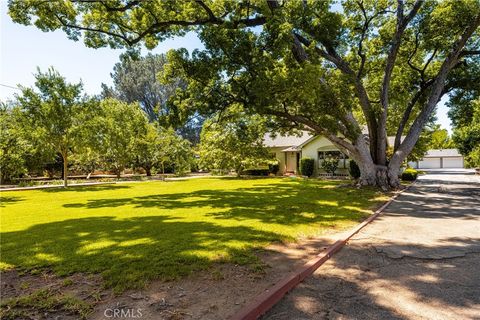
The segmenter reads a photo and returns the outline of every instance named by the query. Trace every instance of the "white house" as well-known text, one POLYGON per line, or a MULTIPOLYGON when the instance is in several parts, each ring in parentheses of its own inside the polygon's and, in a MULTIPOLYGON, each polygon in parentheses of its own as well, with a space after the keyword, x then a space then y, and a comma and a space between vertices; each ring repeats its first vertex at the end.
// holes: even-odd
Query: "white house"
MULTIPOLYGON (((303 130, 299 135, 291 135, 283 136, 279 134, 272 138, 269 134, 265 135, 264 140, 265 146, 269 148, 279 162, 280 166, 279 174, 298 174, 300 159, 305 158, 311 158, 315 160, 315 171, 314 175, 320 175, 325 174, 324 170, 321 168, 322 160, 326 158, 334 157, 339 159, 339 165, 336 174, 341 175, 348 175, 349 161, 348 156, 343 154, 339 149, 323 136, 317 135, 313 135, 303 130)), ((463 158, 456 149, 445 149, 443 150, 429 150, 424 159, 420 161, 409 163, 412 167, 421 169, 434 168, 463 168, 463 158)), ((388 137, 389 144, 393 145, 394 137, 388 137)))
POLYGON ((342 153, 339 149, 323 136, 317 135, 316 136, 304 131, 299 136, 293 135, 286 136, 278 135, 272 138, 268 133, 264 138, 264 143, 275 155, 280 165, 280 169, 279 174, 298 174, 300 159, 305 158, 311 158, 316 160, 315 169, 315 175, 320 175, 325 173, 321 168, 322 160, 328 157, 335 157, 339 159, 339 166, 336 173, 340 175, 348 175, 349 160, 347 156, 342 153))

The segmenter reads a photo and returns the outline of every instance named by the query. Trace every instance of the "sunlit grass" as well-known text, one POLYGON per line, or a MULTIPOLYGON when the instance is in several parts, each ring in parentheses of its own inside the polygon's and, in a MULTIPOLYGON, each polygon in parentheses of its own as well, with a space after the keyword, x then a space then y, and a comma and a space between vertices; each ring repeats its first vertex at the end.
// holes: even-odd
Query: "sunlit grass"
POLYGON ((333 228, 338 229, 349 227, 362 220, 370 213, 371 208, 386 197, 372 189, 359 189, 337 186, 339 182, 293 179, 226 179, 212 178, 170 182, 149 182, 86 187, 9 192, 1 192, 1 268, 39 269, 48 268, 62 275, 78 272, 103 273, 106 285, 118 290, 142 286, 151 279, 173 279, 207 267, 214 262, 228 261, 247 264, 255 261, 254 250, 274 241, 291 241, 301 236, 315 236, 333 228))

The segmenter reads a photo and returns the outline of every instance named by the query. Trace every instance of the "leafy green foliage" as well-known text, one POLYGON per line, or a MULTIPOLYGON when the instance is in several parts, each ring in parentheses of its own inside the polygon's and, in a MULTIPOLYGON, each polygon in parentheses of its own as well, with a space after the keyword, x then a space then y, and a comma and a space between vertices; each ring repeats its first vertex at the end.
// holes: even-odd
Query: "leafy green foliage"
POLYGON ((337 158, 331 157, 333 158, 327 158, 322 161, 321 166, 324 170, 332 175, 334 175, 336 170, 338 169, 338 164, 339 160, 337 158))
POLYGON ((144 57, 137 54, 126 53, 121 55, 119 63, 115 64, 112 76, 114 87, 110 88, 103 84, 103 97, 113 97, 128 103, 133 103, 138 102, 145 113, 150 122, 154 122, 165 128, 174 127, 179 134, 194 144, 198 144, 203 118, 190 109, 179 109, 168 100, 175 95, 177 90, 184 90, 186 85, 179 79, 174 79, 167 83, 162 83, 157 79, 159 74, 163 72, 164 67, 167 62, 165 55, 162 54, 158 55, 148 54, 144 57))
POLYGON ((302 158, 300 161, 300 171, 303 176, 311 177, 314 173, 314 170, 315 160, 311 158, 302 158))
POLYGON ((263 138, 267 130, 265 123, 265 119, 259 116, 249 116, 237 110, 231 110, 222 120, 218 117, 206 121, 202 130, 201 137, 201 141, 199 150, 201 162, 203 167, 208 169, 225 170, 235 170, 239 176, 244 169, 251 169, 263 165, 267 165, 271 157, 267 150, 263 145, 263 138))
POLYGON ((33 88, 22 88, 22 94, 16 96, 16 102, 24 116, 23 126, 25 131, 31 131, 31 136, 37 145, 46 146, 50 148, 62 156, 64 167, 64 184, 67 185, 67 170, 68 158, 76 146, 76 139, 77 131, 82 125, 80 117, 85 109, 86 101, 82 94, 82 84, 69 84, 55 69, 51 68, 43 74, 39 69, 35 75, 35 84, 36 90, 33 88))
POLYGON ((477 100, 472 101, 472 118, 467 122, 457 122, 462 124, 455 128, 453 136, 453 139, 460 153, 465 156, 465 159, 468 166, 473 167, 480 167, 480 102, 480 98, 475 99, 477 100))
MULTIPOLYGON (((180 113, 195 110, 207 116, 240 104, 248 114, 269 115, 276 121, 270 124, 280 132, 295 129, 307 129, 327 137, 342 150, 346 150, 359 162, 369 164, 360 166, 364 170, 376 170, 386 166, 392 171, 398 171, 400 165, 410 153, 434 111, 436 105, 445 94, 470 90, 480 63, 478 58, 480 14, 480 3, 474 0, 418 1, 340 1, 341 9, 333 6, 334 1, 257 1, 238 2, 229 0, 177 2, 165 1, 112 1, 48 2, 32 0, 11 0, 9 4, 9 14, 15 22, 34 25, 44 31, 62 29, 73 41, 81 38, 88 47, 137 48, 142 45, 152 49, 165 39, 194 32, 203 43, 205 50, 195 50, 189 54, 185 48, 170 52, 162 76, 163 82, 183 80, 189 90, 178 90, 170 102, 180 113), (398 141, 387 165, 387 133, 396 135, 398 141), (368 144, 361 134, 364 125, 368 130, 368 144)), ((374 171, 364 176, 377 176, 374 171)), ((398 181, 392 181, 392 186, 398 186, 398 181)))
POLYGON ((277 159, 276 161, 272 161, 268 166, 269 166, 269 173, 276 175, 279 171, 280 169, 280 165, 277 159))
POLYGON ((134 160, 135 149, 138 137, 141 137, 147 133, 147 126, 148 122, 146 117, 138 105, 134 103, 128 104, 112 98, 100 101, 98 114, 91 122, 91 130, 88 131, 92 135, 89 140, 93 143, 93 147, 100 156, 103 164, 110 168, 120 177, 121 172, 134 160))
POLYGON ((446 129, 440 129, 439 125, 435 127, 431 133, 431 140, 429 144, 429 149, 445 149, 454 148, 454 144, 446 129))
POLYGON ((350 176, 354 179, 356 179, 360 178, 361 173, 360 168, 359 168, 357 163, 353 160, 350 160, 349 163, 349 172, 350 176))
POLYGON ((405 181, 413 181, 417 179, 419 172, 416 170, 412 168, 408 168, 404 170, 401 176, 401 179, 405 181))
POLYGON ((19 120, 19 111, 16 107, 12 109, 6 105, 1 105, 0 108, 0 183, 10 182, 12 178, 19 177, 27 172, 26 161, 27 154, 31 151, 32 147, 28 140, 26 139, 19 120))

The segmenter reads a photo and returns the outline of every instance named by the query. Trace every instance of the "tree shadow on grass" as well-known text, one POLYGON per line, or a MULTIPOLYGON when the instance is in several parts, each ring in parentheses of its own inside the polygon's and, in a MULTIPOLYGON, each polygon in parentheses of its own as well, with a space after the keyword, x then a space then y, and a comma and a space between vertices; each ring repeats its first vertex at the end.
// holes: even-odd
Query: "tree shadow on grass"
POLYGON ((99 185, 71 186, 70 186, 66 188, 60 187, 56 188, 52 188, 38 189, 44 192, 51 193, 59 193, 80 192, 85 192, 104 191, 111 190, 128 189, 132 187, 127 185, 107 184, 103 185, 101 184, 97 184, 99 185))
POLYGON ((205 222, 183 222, 167 217, 151 216, 117 220, 111 217, 101 217, 69 220, 44 224, 39 224, 22 231, 1 233, 2 262, 17 267, 28 269, 37 269, 50 268, 62 276, 76 272, 101 273, 105 280, 106 285, 120 291, 126 288, 143 287, 150 279, 174 279, 188 274, 193 271, 207 268, 213 261, 230 261, 236 263, 257 263, 253 252, 254 248, 277 239, 278 235, 271 232, 254 230, 245 226, 227 227, 205 222))
POLYGON ((3 196, 1 193, 0 195, 0 207, 5 207, 10 204, 16 203, 24 200, 24 198, 15 196, 3 196))
POLYGON ((324 183, 307 182, 291 183, 280 182, 272 184, 260 184, 252 187, 229 190, 213 190, 205 189, 191 192, 168 194, 157 194, 144 196, 112 199, 89 199, 85 202, 63 204, 67 208, 84 208, 88 209, 109 208, 118 208, 124 206, 132 206, 136 208, 155 208, 168 210, 201 208, 206 209, 215 209, 210 213, 206 213, 207 216, 212 216, 217 219, 252 220, 260 221, 264 223, 275 223, 287 225, 292 225, 316 223, 324 223, 331 226, 337 221, 360 221, 370 214, 370 209, 380 202, 375 198, 381 194, 373 189, 338 188, 324 183))
MULTIPOLYGON (((125 288, 140 287, 153 278, 170 279, 185 275, 193 271, 206 268, 214 261, 231 261, 237 263, 257 263, 252 249, 274 241, 293 238, 304 231, 311 234, 320 231, 319 227, 334 227, 342 223, 353 223, 363 219, 370 211, 362 211, 374 204, 373 199, 377 194, 375 190, 360 190, 335 187, 333 183, 302 181, 298 182, 284 181, 265 183, 260 181, 255 186, 245 188, 212 190, 205 189, 188 192, 168 194, 153 194, 134 197, 97 199, 98 193, 85 193, 85 202, 64 204, 64 208, 79 208, 87 214, 89 209, 109 208, 108 215, 121 217, 123 212, 142 208, 138 212, 146 216, 130 218, 98 217, 75 219, 34 225, 26 230, 2 233, 2 262, 15 266, 27 268, 51 268, 61 274, 80 272, 102 273, 108 286, 121 290, 125 288)), ((78 192, 74 188, 55 192, 78 192)), ((84 187, 89 191, 98 190, 94 187, 84 187)), ((120 186, 102 186, 115 189, 120 186)))

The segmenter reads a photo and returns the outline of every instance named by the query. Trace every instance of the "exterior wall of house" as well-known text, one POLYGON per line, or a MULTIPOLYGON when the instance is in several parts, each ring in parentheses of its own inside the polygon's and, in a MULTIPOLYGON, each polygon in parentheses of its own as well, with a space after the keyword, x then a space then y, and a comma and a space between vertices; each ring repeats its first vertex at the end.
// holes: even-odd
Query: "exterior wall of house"
MULTIPOLYGON (((301 152, 301 158, 311 158, 315 160, 315 170, 314 175, 319 176, 317 175, 321 174, 326 172, 320 167, 320 162, 318 158, 318 151, 338 151, 340 150, 329 141, 329 140, 322 136, 317 136, 302 147, 301 152)), ((348 160, 346 160, 346 165, 347 169, 343 168, 343 159, 342 162, 342 169, 340 165, 336 172, 340 174, 348 173, 348 160)))
POLYGON ((270 152, 274 153, 276 158, 279 162, 279 172, 276 174, 280 175, 283 175, 285 172, 285 153, 281 151, 287 147, 270 147, 270 152))

